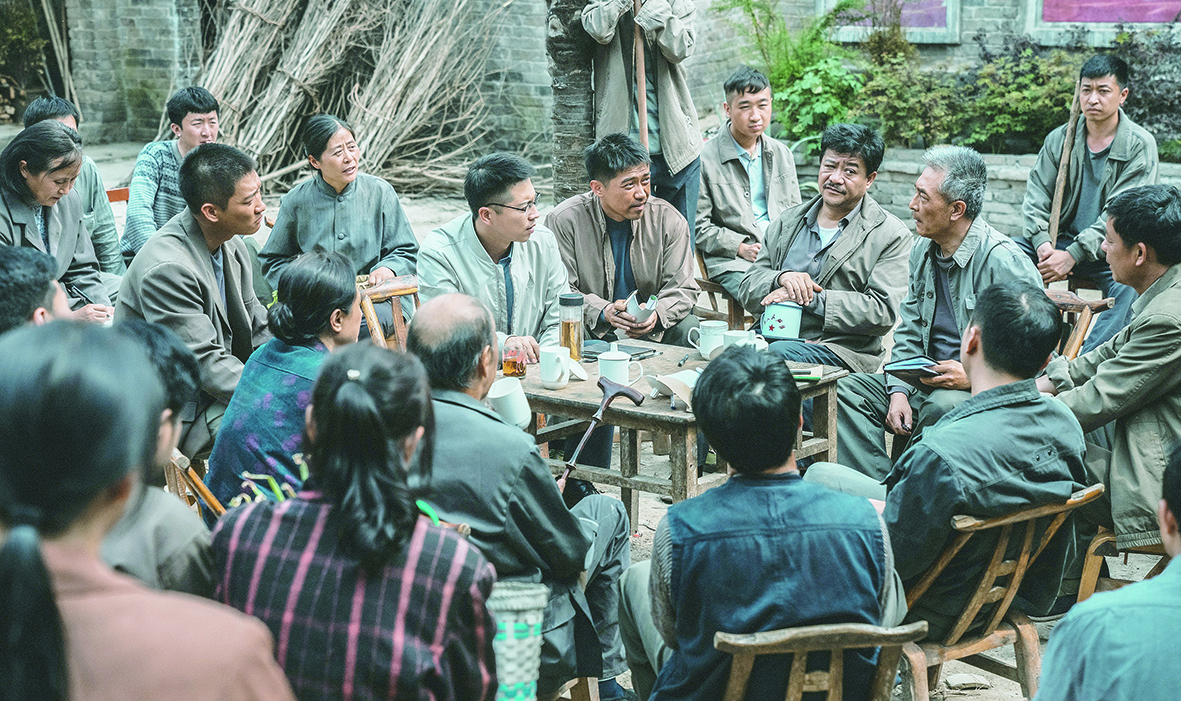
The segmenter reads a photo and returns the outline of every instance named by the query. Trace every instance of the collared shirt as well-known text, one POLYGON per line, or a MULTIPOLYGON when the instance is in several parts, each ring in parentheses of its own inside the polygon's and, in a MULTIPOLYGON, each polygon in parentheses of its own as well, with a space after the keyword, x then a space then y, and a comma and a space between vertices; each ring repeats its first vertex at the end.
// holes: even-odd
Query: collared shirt
MULTIPOLYGON (((781 271, 805 272, 815 280, 819 275, 824 263, 827 252, 849 223, 855 219, 860 213, 864 198, 845 216, 840 219, 836 233, 828 234, 819 226, 818 219, 823 200, 818 198, 806 214, 806 233, 797 236, 786 252, 780 266, 781 271)), ((822 318, 825 316, 826 290, 822 290, 814 295, 812 303, 806 306, 805 310, 822 318)))
POLYGON ((129 189, 125 227, 121 243, 122 252, 137 253, 154 233, 187 206, 179 188, 179 168, 184 159, 179 152, 179 142, 174 139, 148 143, 137 157, 129 189))
POLYGON ((1181 686, 1181 665, 1176 664, 1181 652, 1181 638, 1176 634, 1181 628, 1181 564, 1175 559, 1159 576, 1109 592, 1099 593, 1072 608, 1054 629, 1043 659, 1043 669, 1036 698, 1040 701, 1162 701, 1175 698, 1181 686))
POLYGON ((756 223, 764 234, 770 224, 768 209, 766 188, 764 182, 762 151, 762 138, 757 139, 753 156, 734 139, 729 123, 726 128, 726 132, 734 145, 740 161, 748 176, 752 207, 756 223))
MULTIPOLYGON (((983 518, 997 517, 1028 507, 1064 501, 1086 482, 1083 432, 1077 420, 1060 401, 1040 394, 1033 380, 1024 380, 979 392, 948 413, 906 450, 885 480, 889 489, 883 514, 889 530, 898 573, 909 590, 937 559, 953 538, 952 517, 963 514, 983 518)), ((970 540, 912 608, 907 620, 929 620, 929 638, 937 639, 946 634, 972 595, 976 580, 986 566, 996 539, 978 538, 970 540)), ((1037 609, 1027 613, 1041 614, 1055 599, 1074 532, 1072 516, 1030 568, 1019 591, 1022 598, 1037 609)))
POLYGON ((228 309, 228 305, 226 293, 224 270, 224 264, 223 249, 219 246, 217 250, 210 254, 214 273, 222 302, 224 308, 228 309))
POLYGON ((299 699, 427 699, 435 688, 443 698, 491 699, 495 698, 493 639, 496 627, 485 604, 497 575, 489 563, 473 545, 452 530, 435 526, 420 515, 406 542, 380 571, 366 571, 349 552, 330 519, 333 506, 318 492, 306 491, 284 502, 256 502, 230 511, 218 522, 213 547, 219 581, 215 599, 262 620, 275 635, 275 655, 299 699))
POLYGON ((513 335, 513 310, 515 293, 511 273, 511 266, 512 260, 513 246, 511 243, 508 250, 497 264, 502 268, 506 295, 506 322, 505 333, 508 335, 513 335))

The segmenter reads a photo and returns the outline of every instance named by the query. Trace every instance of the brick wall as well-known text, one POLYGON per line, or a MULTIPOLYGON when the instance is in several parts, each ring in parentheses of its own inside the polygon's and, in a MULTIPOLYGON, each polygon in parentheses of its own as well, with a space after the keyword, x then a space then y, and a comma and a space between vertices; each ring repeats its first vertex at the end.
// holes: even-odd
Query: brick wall
MULTIPOLYGON (((1036 159, 1036 155, 983 155, 990 176, 985 196, 983 216, 992 226, 1009 235, 1018 235, 1022 229, 1021 207, 1029 172, 1036 159)), ((889 149, 868 193, 887 210, 897 216, 914 229, 908 206, 914 192, 914 182, 922 171, 921 150, 889 149)), ((1161 164, 1161 183, 1181 187, 1181 164, 1161 164)), ((815 160, 796 166, 800 183, 815 183, 819 171, 815 160)))
POLYGON ((65 0, 73 76, 83 117, 82 134, 88 143, 150 139, 157 133, 160 117, 170 92, 188 84, 199 66, 200 48, 200 12, 198 0, 65 0))

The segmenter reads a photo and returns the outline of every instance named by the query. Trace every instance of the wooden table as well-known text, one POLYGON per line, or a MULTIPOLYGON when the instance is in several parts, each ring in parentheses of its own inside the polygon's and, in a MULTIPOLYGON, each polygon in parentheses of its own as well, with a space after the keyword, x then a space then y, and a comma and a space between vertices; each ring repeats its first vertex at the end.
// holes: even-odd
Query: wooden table
MULTIPOLYGON (((675 502, 687 499, 725 480, 727 475, 724 464, 719 460, 718 472, 698 478, 695 417, 678 401, 676 409, 671 409, 669 397, 651 398, 648 381, 642 378, 634 386, 646 396, 644 402, 638 407, 625 397, 616 398, 604 414, 604 422, 620 428, 620 470, 580 465, 571 473, 571 477, 619 487, 633 531, 638 528, 639 492, 670 496, 675 502), (671 435, 671 476, 667 479, 639 474, 640 430, 671 435)), ((553 390, 542 387, 538 367, 532 365, 522 383, 533 414, 533 432, 539 444, 582 433, 602 400, 602 392, 597 385, 598 369, 596 362, 583 362, 589 376, 587 381, 572 380, 564 389, 553 390), (546 414, 567 417, 572 420, 545 427, 546 414)), ((813 456, 820 460, 835 462, 837 457, 836 433, 837 411, 835 382, 849 372, 840 368, 825 366, 820 381, 799 382, 802 399, 813 398, 814 431, 810 434, 797 435, 796 458, 813 456)), ((703 367, 708 364, 692 349, 640 341, 629 340, 626 345, 646 347, 661 351, 658 355, 640 361, 646 375, 659 376, 703 367), (676 365, 688 353, 692 353, 682 368, 676 365)), ((560 475, 565 466, 561 461, 549 460, 554 475, 560 475)))

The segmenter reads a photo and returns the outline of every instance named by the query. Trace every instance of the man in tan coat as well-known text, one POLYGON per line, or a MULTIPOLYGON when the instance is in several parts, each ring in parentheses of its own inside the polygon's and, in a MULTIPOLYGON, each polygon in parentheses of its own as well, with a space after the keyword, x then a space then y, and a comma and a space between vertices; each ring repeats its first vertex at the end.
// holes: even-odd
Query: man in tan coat
POLYGON ((1111 513, 1085 514, 1115 529, 1118 548, 1160 543, 1156 512, 1165 464, 1181 432, 1181 192, 1172 186, 1153 185, 1132 188, 1107 203, 1106 235, 1102 247, 1115 281, 1132 287, 1138 294, 1129 324, 1107 342, 1069 362, 1059 357, 1049 364, 1046 375, 1038 380, 1039 390, 1056 394, 1074 413, 1087 434, 1087 465, 1093 479, 1106 485, 1105 501, 1110 500, 1111 513))
POLYGON ((610 134, 586 150, 585 161, 592 191, 563 201, 546 217, 546 225, 555 233, 572 288, 584 295, 584 322, 588 335, 594 338, 611 337, 642 339, 687 346, 688 330, 699 325, 697 318, 690 313, 699 288, 694 281, 688 224, 683 216, 666 201, 650 196, 649 155, 639 143, 624 134, 610 134), (657 297, 656 311, 642 322, 627 312, 626 299, 634 293, 641 304, 653 296, 657 297))
POLYGON ((882 337, 893 327, 906 289, 909 256, 913 238, 902 220, 887 212, 867 194, 884 154, 884 141, 876 131, 860 125, 833 124, 823 134, 817 196, 782 213, 768 229, 763 247, 739 285, 738 300, 748 309, 761 313, 763 305, 786 300, 803 306, 799 341, 777 341, 770 346, 789 360, 826 364, 868 374, 878 370, 884 353, 882 337))
POLYGON ((116 310, 116 321, 129 318, 158 323, 173 330, 197 356, 201 369, 200 397, 183 410, 184 433, 180 448, 186 455, 200 458, 209 454, 227 404, 240 378, 244 364, 255 348, 269 339, 266 310, 254 294, 250 256, 239 235, 251 235, 259 229, 265 207, 261 198, 261 187, 254 160, 234 147, 218 144, 205 144, 191 152, 180 168, 180 190, 189 205, 152 236, 136 256, 123 279, 116 310))
MULTIPOLYGON (((764 134, 771 121, 772 94, 766 75, 744 65, 725 82, 723 108, 729 121, 725 129, 706 144, 701 155, 702 173, 696 220, 697 246, 701 250, 708 277, 737 299, 741 280, 762 247, 765 233, 783 210, 801 202, 793 155, 787 145, 764 134)), ((758 315, 761 307, 746 310, 758 315)))

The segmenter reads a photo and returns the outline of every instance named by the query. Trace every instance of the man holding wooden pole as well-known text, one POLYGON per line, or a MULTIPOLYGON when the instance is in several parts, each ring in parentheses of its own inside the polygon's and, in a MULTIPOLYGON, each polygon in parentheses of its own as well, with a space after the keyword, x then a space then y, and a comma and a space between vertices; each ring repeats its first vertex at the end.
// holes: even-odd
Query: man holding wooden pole
POLYGON ((693 53, 696 37, 692 26, 696 10, 693 0, 589 0, 582 13, 582 26, 600 45, 594 55, 594 76, 595 140, 620 132, 633 136, 648 148, 651 158, 652 195, 668 201, 687 219, 691 243, 695 241, 693 227, 700 184, 700 159, 702 139, 682 62, 693 53))
POLYGON ((1153 136, 1128 118, 1121 108, 1128 95, 1128 66, 1122 59, 1101 53, 1086 61, 1080 72, 1080 80, 1070 122, 1052 131, 1047 137, 1029 178, 1023 204, 1024 232, 1016 241, 1037 265, 1045 284, 1071 277, 1094 282, 1105 297, 1114 297, 1115 307, 1098 318, 1081 351, 1085 353, 1111 338, 1128 323, 1136 293, 1132 288, 1115 282, 1100 249, 1105 233, 1107 204, 1118 194, 1134 187, 1158 183, 1158 152, 1153 136))

